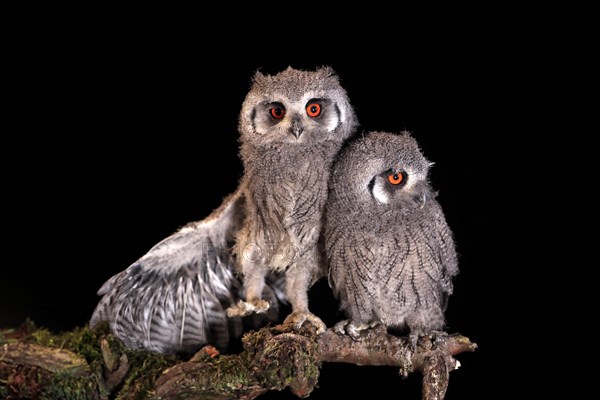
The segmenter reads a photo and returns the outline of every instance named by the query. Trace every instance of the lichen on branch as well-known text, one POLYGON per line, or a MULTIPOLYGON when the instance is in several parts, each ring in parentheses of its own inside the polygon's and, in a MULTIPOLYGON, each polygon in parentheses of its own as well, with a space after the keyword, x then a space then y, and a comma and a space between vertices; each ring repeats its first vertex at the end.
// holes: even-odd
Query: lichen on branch
POLYGON ((230 399, 253 399, 268 391, 288 389, 299 397, 308 397, 318 382, 320 368, 323 362, 341 362, 362 365, 381 365, 397 367, 404 376, 417 371, 423 373, 423 399, 443 399, 448 385, 449 373, 458 366, 454 356, 467 351, 473 351, 478 347, 465 336, 441 334, 422 338, 416 348, 412 347, 407 339, 388 334, 383 330, 369 330, 359 342, 330 329, 318 336, 310 327, 299 331, 284 325, 269 327, 245 334, 243 338, 243 351, 237 354, 221 355, 213 346, 206 346, 189 359, 127 349, 104 325, 95 329, 81 328, 57 335, 28 323, 16 330, 0 330, 0 395, 6 398, 81 399, 188 399, 197 398, 221 400, 230 399))

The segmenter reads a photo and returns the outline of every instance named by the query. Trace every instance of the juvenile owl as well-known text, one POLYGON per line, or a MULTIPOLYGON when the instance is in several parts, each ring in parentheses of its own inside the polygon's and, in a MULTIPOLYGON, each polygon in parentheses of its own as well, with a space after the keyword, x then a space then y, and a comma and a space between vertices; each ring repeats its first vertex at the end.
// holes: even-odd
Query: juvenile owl
POLYGON ((347 333, 358 341, 361 331, 380 324, 387 328, 409 330, 412 346, 416 346, 419 336, 444 328, 444 314, 449 296, 453 290, 452 278, 458 273, 457 257, 452 235, 436 196, 428 181, 428 170, 431 164, 422 154, 416 142, 407 131, 399 135, 380 132, 373 132, 350 143, 341 153, 333 168, 329 196, 326 207, 324 240, 326 255, 329 265, 329 283, 349 319, 335 325, 338 331, 347 333))
POLYGON ((317 245, 323 222, 323 209, 327 196, 329 176, 332 161, 346 139, 354 133, 358 122, 345 92, 332 68, 322 68, 315 71, 303 71, 290 68, 274 76, 256 74, 252 87, 243 104, 239 126, 241 137, 241 155, 244 167, 241 189, 246 199, 246 212, 242 227, 236 237, 235 252, 244 281, 246 299, 229 308, 228 316, 242 316, 254 312, 265 312, 270 304, 261 297, 268 271, 283 271, 286 279, 286 294, 293 310, 285 322, 300 327, 307 319, 321 331, 325 329, 323 322, 309 311, 307 292, 312 283, 325 274, 317 245))
POLYGON ((159 243, 126 269, 110 278, 97 293, 102 296, 90 320, 90 327, 106 320, 115 334, 129 347, 164 353, 191 353, 208 343, 216 346, 223 351, 246 330, 279 320, 278 309, 288 295, 294 311, 287 321, 299 325, 307 318, 322 329, 322 322, 308 312, 307 289, 323 272, 315 245, 320 228, 330 165, 341 144, 354 130, 357 122, 345 92, 330 67, 311 72, 290 69, 273 76, 267 76, 257 73, 240 115, 241 151, 245 172, 238 188, 221 206, 202 221, 190 223, 159 243), (247 287, 245 291, 235 269, 241 270, 247 287), (228 316, 225 309, 234 305, 228 316), (253 311, 261 312, 242 319, 253 311))

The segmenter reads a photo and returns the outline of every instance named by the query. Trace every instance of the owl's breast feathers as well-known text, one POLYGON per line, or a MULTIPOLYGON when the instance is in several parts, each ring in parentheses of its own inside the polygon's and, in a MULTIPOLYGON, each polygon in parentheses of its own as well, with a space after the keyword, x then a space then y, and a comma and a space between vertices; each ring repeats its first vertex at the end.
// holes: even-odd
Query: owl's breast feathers
POLYGON ((263 228, 256 231, 265 233, 265 240, 278 247, 278 244, 294 246, 298 255, 316 244, 321 227, 323 210, 327 195, 327 184, 331 162, 339 144, 326 143, 309 146, 283 146, 275 151, 271 148, 254 148, 256 159, 245 171, 244 181, 248 188, 256 221, 263 228))
MULTIPOLYGON (((393 269, 404 275, 435 275, 445 289, 451 291, 451 277, 457 274, 457 262, 452 236, 437 202, 432 202, 422 209, 414 209, 409 212, 390 212, 368 213, 359 209, 336 213, 336 219, 328 218, 325 226, 330 237, 330 247, 340 247, 334 243, 343 242, 350 244, 344 249, 362 248, 364 253, 360 256, 361 264, 371 265, 373 262, 365 263, 367 259, 364 254, 369 254, 374 258, 382 271, 389 271, 393 269)), ((390 274, 386 272, 385 275, 379 276, 380 282, 389 282, 390 274)), ((340 252, 329 251, 335 258, 340 252)))

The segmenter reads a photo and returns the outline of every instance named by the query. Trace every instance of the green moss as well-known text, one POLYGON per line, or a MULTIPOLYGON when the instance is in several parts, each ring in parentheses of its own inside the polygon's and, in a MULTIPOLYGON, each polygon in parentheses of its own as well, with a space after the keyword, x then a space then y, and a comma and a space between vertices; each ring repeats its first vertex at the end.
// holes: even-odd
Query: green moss
POLYGON ((40 398, 43 400, 62 400, 66 399, 73 400, 88 400, 98 398, 97 394, 98 392, 98 385, 94 376, 79 377, 75 377, 66 372, 54 374, 50 382, 46 387, 40 398))
POLYGON ((129 361, 130 369, 124 382, 121 390, 116 398, 118 400, 138 400, 146 399, 153 388, 154 382, 165 369, 176 364, 179 360, 174 356, 170 356, 141 351, 125 350, 129 361))
MULTIPOLYGON (((0 336, 0 343, 16 340, 26 343, 32 343, 43 346, 70 350, 85 359, 92 371, 91 375, 81 376, 74 376, 68 371, 54 374, 43 394, 43 399, 95 399, 99 390, 104 397, 108 396, 103 389, 102 378, 104 371, 104 362, 100 343, 104 339, 108 344, 111 354, 119 355, 125 353, 128 359, 129 369, 125 380, 121 386, 117 399, 145 399, 152 388, 155 380, 163 370, 175 364, 178 360, 175 356, 167 356, 146 352, 129 350, 114 336, 110 332, 107 324, 102 324, 92 330, 88 327, 76 328, 71 332, 54 333, 43 327, 37 327, 31 321, 27 321, 25 325, 15 330, 4 330, 0 336)), ((10 393, 6 387, 0 381, 0 390, 10 393)), ((0 394, 0 398, 6 397, 0 394)))
POLYGON ((216 372, 217 379, 206 382, 204 389, 210 389, 217 393, 230 393, 232 389, 240 390, 239 389, 256 383, 248 368, 248 360, 243 356, 220 356, 219 358, 204 361, 205 365, 216 372))
MULTIPOLYGON (((69 369, 55 374, 44 372, 44 381, 32 379, 27 382, 39 382, 38 388, 44 390, 40 398, 45 400, 64 399, 93 399, 113 397, 118 400, 142 400, 151 396, 155 381, 167 369, 182 361, 177 357, 126 349, 120 341, 112 335, 105 324, 92 330, 87 327, 77 328, 70 332, 55 334, 44 328, 37 328, 31 323, 25 327, 12 331, 3 331, 0 340, 4 342, 15 340, 44 346, 69 350, 84 358, 91 369, 82 374, 69 369), (124 355, 127 359, 127 370, 117 370, 123 367, 124 355), (120 382, 118 374, 127 372, 120 382), (113 393, 106 393, 108 384, 113 393), (108 360, 105 365, 104 355, 108 360)), ((236 355, 222 355, 215 357, 208 352, 204 356, 199 352, 186 368, 198 361, 196 373, 190 375, 187 370, 183 370, 176 384, 181 386, 181 394, 193 396, 199 392, 218 400, 234 392, 243 397, 245 392, 256 391, 259 386, 280 391, 288 386, 296 396, 307 397, 316 385, 319 375, 319 366, 316 342, 310 334, 303 336, 292 330, 279 326, 244 335, 244 352, 236 355)), ((0 398, 11 394, 5 383, 0 382, 0 398)))
POLYGON ((320 364, 318 356, 318 349, 314 337, 314 333, 308 330, 299 333, 289 327, 280 325, 272 328, 250 333, 244 336, 244 348, 254 358, 251 362, 261 372, 256 375, 261 377, 261 385, 279 390, 289 387, 294 394, 301 397, 307 397, 317 384, 320 371, 320 364))

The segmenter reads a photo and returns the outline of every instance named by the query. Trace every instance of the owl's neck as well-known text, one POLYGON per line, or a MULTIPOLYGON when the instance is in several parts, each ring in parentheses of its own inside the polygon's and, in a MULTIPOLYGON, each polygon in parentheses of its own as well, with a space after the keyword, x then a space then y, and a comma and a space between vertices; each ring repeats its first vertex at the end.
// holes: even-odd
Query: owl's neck
POLYGON ((242 143, 240 149, 240 153, 245 170, 249 171, 260 165, 274 168, 291 166, 295 163, 313 162, 321 168, 325 162, 328 167, 341 147, 341 143, 336 141, 321 141, 323 142, 294 144, 286 143, 276 143, 260 144, 242 143))

